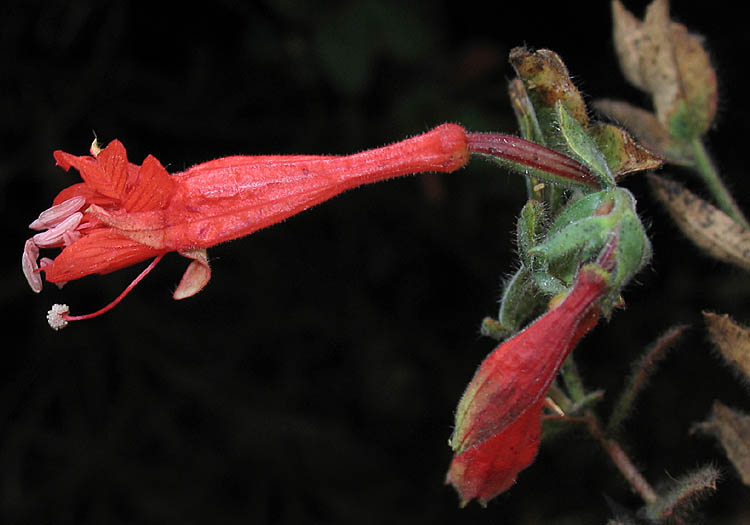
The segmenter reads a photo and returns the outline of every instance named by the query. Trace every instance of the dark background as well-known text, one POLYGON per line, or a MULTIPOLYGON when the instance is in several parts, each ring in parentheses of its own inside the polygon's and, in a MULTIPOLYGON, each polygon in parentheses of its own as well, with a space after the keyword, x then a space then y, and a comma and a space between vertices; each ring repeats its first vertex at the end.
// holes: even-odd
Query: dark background
MULTIPOLYGON (((581 434, 545 443, 535 464, 520 475, 518 484, 484 509, 475 504, 460 511, 454 491, 442 483, 451 455, 447 444, 458 399, 478 363, 495 345, 477 334, 480 319, 496 312, 502 278, 515 268, 511 230, 524 199, 523 180, 476 161, 456 174, 413 177, 352 191, 284 223, 211 250, 214 278, 199 296, 177 303, 170 296, 188 261, 172 254, 118 307, 106 316, 55 333, 46 326, 45 313, 54 302, 69 303, 74 314, 95 310, 116 296, 141 269, 91 277, 34 295, 21 275, 19 260, 28 225, 76 175, 54 168, 53 149, 85 154, 95 132, 103 143, 119 137, 136 163, 151 152, 173 171, 223 155, 242 153, 351 153, 414 135, 449 120, 475 131, 516 131, 506 92, 509 49, 515 46, 550 47, 562 56, 588 100, 617 96, 645 106, 647 98, 623 82, 613 54, 608 3, 494 3, 495 11, 470 2, 440 2, 408 8, 395 1, 312 3, 286 0, 251 3, 223 1, 176 9, 142 3, 98 1, 11 3, 0 8, 0 149, 0 208, 6 246, 2 260, 2 314, 5 333, 0 370, 0 523, 603 523, 611 515, 606 498, 635 509, 639 502, 596 445, 581 434)), ((712 439, 687 435, 692 424, 705 418, 713 399, 748 410, 750 394, 712 354, 701 325, 700 310, 711 309, 750 322, 748 274, 703 257, 679 234, 636 174, 624 184, 635 193, 654 242, 655 259, 626 293, 628 308, 597 327, 576 352, 588 384, 614 398, 631 362, 646 345, 673 323, 690 323, 693 329, 665 363, 626 429, 624 444, 654 484, 711 461, 726 470, 718 493, 701 505, 708 523, 743 523, 750 518, 750 497, 712 439)), ((709 144, 744 209, 750 209, 746 164, 748 35, 744 19, 723 9, 673 2, 674 17, 705 36, 719 72, 722 106, 709 144)), ((626 2, 640 16, 646 2, 626 2)))

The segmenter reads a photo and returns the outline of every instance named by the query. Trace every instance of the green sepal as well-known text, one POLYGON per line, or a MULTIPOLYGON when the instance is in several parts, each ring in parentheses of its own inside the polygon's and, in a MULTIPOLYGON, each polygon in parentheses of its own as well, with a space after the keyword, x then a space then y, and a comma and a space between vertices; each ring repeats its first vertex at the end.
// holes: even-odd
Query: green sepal
POLYGON ((616 222, 610 216, 601 216, 582 219, 569 225, 534 249, 532 253, 537 254, 547 261, 549 273, 569 286, 571 284, 581 262, 593 260, 600 252, 609 237, 611 231, 616 222))
POLYGON ((606 189, 615 186, 615 180, 604 156, 595 142, 577 120, 572 117, 562 102, 558 100, 555 107, 560 133, 569 151, 581 162, 592 170, 592 174, 596 177, 602 187, 606 189))
POLYGON ((513 335, 514 331, 512 328, 504 325, 499 321, 490 317, 484 317, 480 326, 480 334, 483 336, 489 337, 497 341, 502 341, 513 335))
POLYGON ((501 326, 505 327, 513 333, 518 332, 527 320, 531 319, 540 308, 540 302, 541 296, 535 282, 531 269, 522 265, 505 286, 499 309, 498 320, 501 326))
POLYGON ((616 191, 605 191, 586 195, 566 207, 552 225, 545 240, 529 250, 531 256, 535 256, 542 260, 541 270, 536 273, 537 282, 541 289, 548 293, 569 287, 581 263, 593 259, 598 255, 618 221, 616 214, 616 191), (609 213, 601 214, 601 210, 609 210, 609 213))
POLYGON ((611 291, 602 303, 602 312, 607 316, 617 303, 621 289, 650 258, 651 247, 644 228, 635 211, 635 200, 630 192, 621 188, 610 190, 588 195, 576 201, 563 211, 553 224, 545 240, 528 251, 532 257, 538 257, 539 270, 535 274, 536 285, 546 293, 551 293, 558 289, 561 283, 565 286, 570 286, 580 265, 595 260, 606 248, 610 242, 616 242, 614 249, 614 260, 611 291))
POLYGON ((564 282, 558 278, 551 275, 547 268, 534 272, 534 278, 536 285, 541 292, 549 296, 552 296, 569 291, 569 283, 564 282))
POLYGON ((537 245, 542 234, 545 220, 545 211, 544 206, 541 202, 534 200, 529 200, 522 209, 517 224, 517 244, 522 263, 526 266, 530 268, 534 266, 532 258, 528 252, 532 248, 537 245))
POLYGON ((614 207, 615 199, 615 192, 609 191, 602 191, 582 196, 576 200, 571 202, 557 217, 550 228, 548 233, 548 237, 562 230, 566 227, 581 220, 587 219, 595 215, 606 206, 614 207))
POLYGON ((652 254, 651 244, 640 220, 634 210, 623 215, 619 224, 618 241, 616 249, 617 271, 615 282, 617 284, 628 282, 650 259, 652 254))

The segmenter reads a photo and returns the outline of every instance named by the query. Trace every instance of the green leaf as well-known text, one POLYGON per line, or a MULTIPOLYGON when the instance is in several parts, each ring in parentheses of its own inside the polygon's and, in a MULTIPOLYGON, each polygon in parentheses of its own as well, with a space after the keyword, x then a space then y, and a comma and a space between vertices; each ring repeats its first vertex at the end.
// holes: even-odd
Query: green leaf
POLYGON ((602 187, 607 188, 615 186, 615 180, 604 156, 596 143, 576 119, 572 117, 562 102, 558 101, 555 107, 560 131, 570 152, 584 164, 590 168, 602 187))

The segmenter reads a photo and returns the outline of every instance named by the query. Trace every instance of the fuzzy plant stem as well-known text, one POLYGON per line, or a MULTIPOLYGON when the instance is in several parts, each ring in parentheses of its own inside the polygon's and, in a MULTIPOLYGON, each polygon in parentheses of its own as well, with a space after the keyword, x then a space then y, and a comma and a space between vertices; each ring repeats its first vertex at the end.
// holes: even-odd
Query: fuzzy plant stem
POLYGON ((690 143, 695 161, 695 168, 720 208, 739 224, 747 228, 750 227, 750 225, 739 207, 720 177, 717 170, 700 138, 696 138, 690 143))
POLYGON ((616 440, 606 437, 599 420, 593 412, 587 411, 586 418, 590 434, 599 441, 602 447, 632 488, 643 500, 647 504, 651 504, 657 501, 660 497, 657 493, 633 463, 627 454, 616 440))

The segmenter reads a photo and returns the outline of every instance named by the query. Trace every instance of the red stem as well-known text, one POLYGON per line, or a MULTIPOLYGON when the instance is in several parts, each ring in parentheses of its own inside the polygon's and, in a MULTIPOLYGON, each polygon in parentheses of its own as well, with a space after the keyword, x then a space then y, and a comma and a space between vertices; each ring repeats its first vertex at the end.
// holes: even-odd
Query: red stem
POLYGON ((599 420, 593 413, 589 412, 586 417, 590 434, 599 441, 601 445, 615 465, 636 493, 638 493, 645 503, 649 504, 653 503, 659 499, 659 495, 653 488, 633 463, 617 441, 606 437, 601 427, 599 420))

